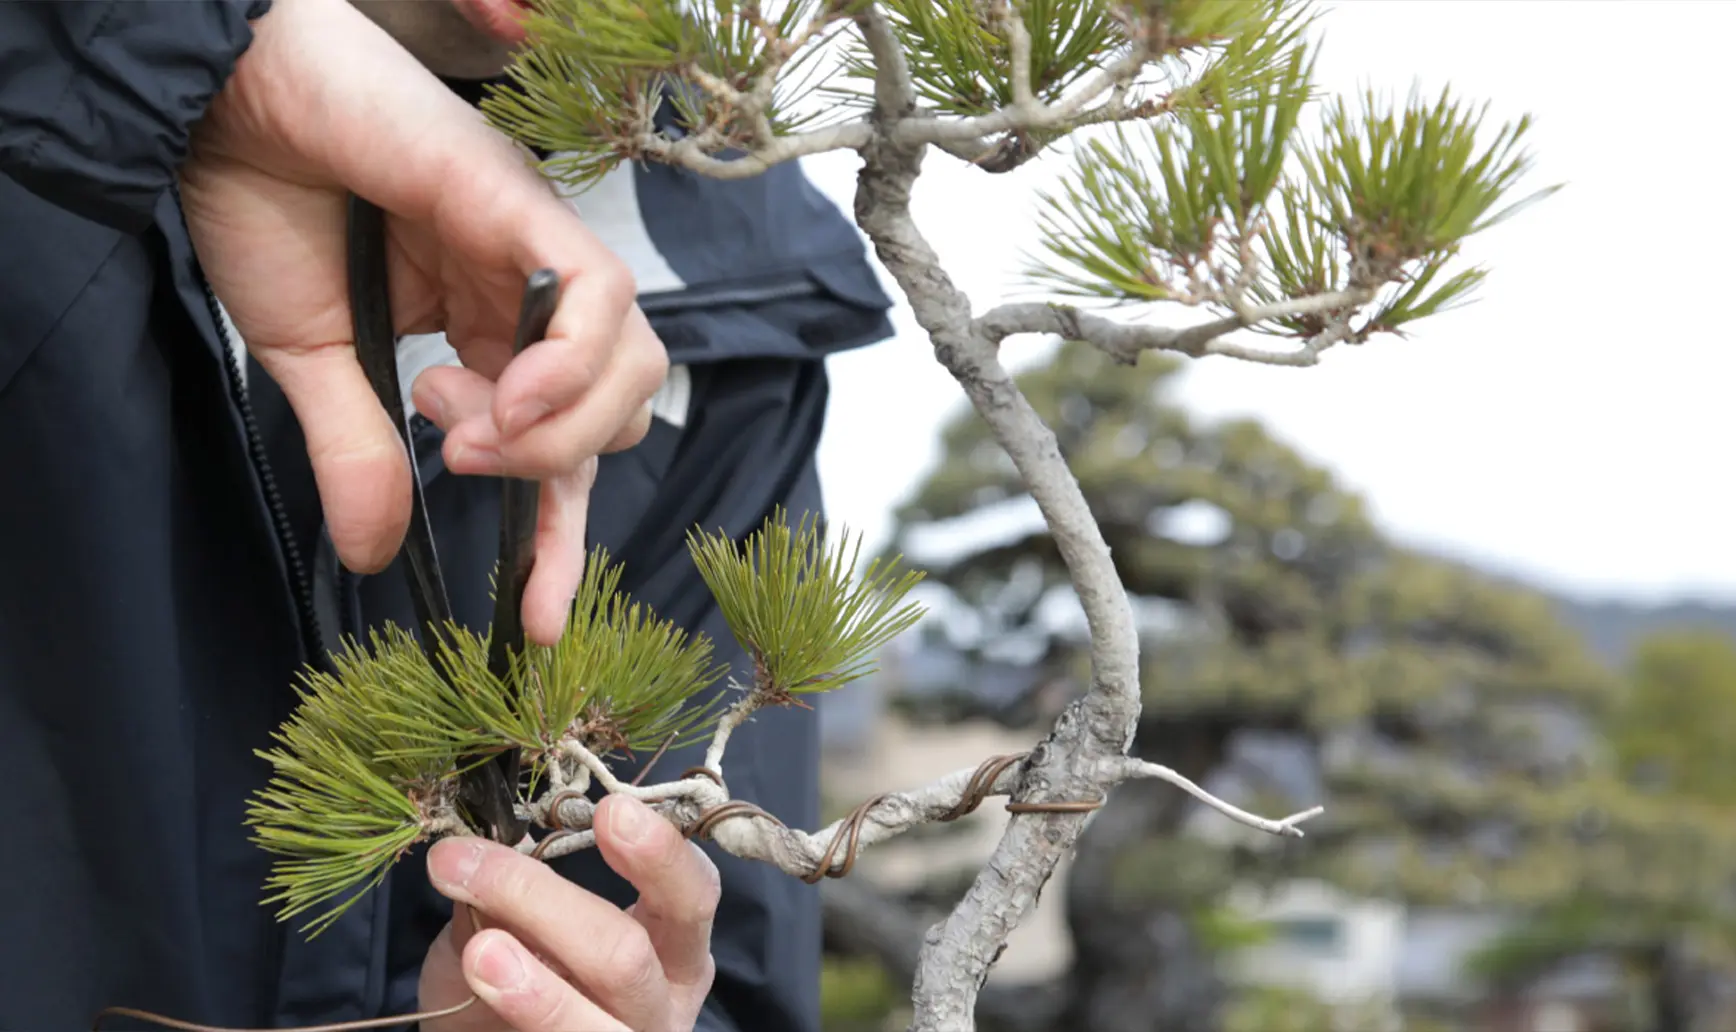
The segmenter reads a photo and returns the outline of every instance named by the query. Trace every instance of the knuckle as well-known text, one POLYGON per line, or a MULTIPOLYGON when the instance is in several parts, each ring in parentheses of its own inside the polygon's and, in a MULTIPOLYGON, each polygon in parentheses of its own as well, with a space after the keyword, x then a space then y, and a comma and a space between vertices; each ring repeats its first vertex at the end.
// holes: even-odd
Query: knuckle
POLYGON ((634 391, 643 401, 648 402, 663 386, 669 375, 670 364, 666 354, 660 347, 635 360, 632 372, 632 386, 634 391))
POLYGON ((702 999, 710 990, 715 980, 717 967, 714 958, 709 949, 704 955, 696 970, 696 976, 692 983, 692 988, 696 990, 702 999))
POLYGON ((573 380, 578 393, 582 394, 594 388, 604 376, 609 364, 611 356, 607 348, 596 346, 586 346, 579 350, 571 367, 573 380))
POLYGON ((606 299, 618 304, 627 304, 636 298, 638 289, 635 275, 625 262, 611 254, 608 260, 600 262, 591 272, 595 287, 606 299))
POLYGON ((535 871, 518 862, 521 858, 516 854, 508 856, 490 851, 491 855, 486 858, 474 876, 474 890, 482 901, 496 908, 509 910, 533 902, 536 896, 535 871))
POLYGON ((637 374, 650 382, 650 391, 654 392, 667 378, 671 364, 669 359, 667 347, 640 309, 634 308, 624 329, 628 346, 637 363, 637 374))
POLYGON ((715 915, 716 910, 721 901, 722 889, 720 872, 715 863, 696 845, 690 842, 683 843, 696 858, 698 884, 694 897, 694 915, 697 920, 710 921, 715 915))
POLYGON ((676 847, 659 858, 656 891, 649 890, 641 896, 641 904, 653 911, 659 918, 708 937, 722 893, 721 879, 717 866, 696 844, 679 839, 676 847))
POLYGON ((537 979, 535 987, 520 999, 521 1022, 514 1022, 527 1030, 547 1030, 551 1032, 582 1027, 579 1023, 581 1007, 577 1004, 577 992, 570 987, 553 979, 537 979))
POLYGON ((638 922, 622 922, 621 931, 600 962, 600 975, 617 995, 635 997, 652 987, 660 971, 657 954, 648 934, 638 922))
POLYGON ((662 869, 659 879, 664 889, 656 909, 664 917, 684 925, 702 925, 710 922, 721 899, 721 879, 717 866, 694 842, 679 840, 656 861, 662 869))
POLYGON ((512 475, 528 479, 546 480, 570 474, 589 457, 584 439, 560 426, 537 428, 527 433, 524 439, 505 453, 507 470, 512 475))
POLYGON ((638 445, 648 436, 652 423, 651 407, 647 405, 636 411, 608 442, 603 450, 608 454, 627 450, 638 445))
POLYGON ((573 473, 594 457, 597 451, 596 444, 585 436, 570 434, 551 442, 547 465, 548 472, 553 475, 565 475, 573 473))

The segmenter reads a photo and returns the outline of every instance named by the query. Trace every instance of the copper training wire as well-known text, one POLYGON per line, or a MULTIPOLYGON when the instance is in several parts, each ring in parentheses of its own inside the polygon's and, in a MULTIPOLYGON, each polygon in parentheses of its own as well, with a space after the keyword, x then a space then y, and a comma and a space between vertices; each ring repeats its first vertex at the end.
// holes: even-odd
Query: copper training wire
MULTIPOLYGON (((842 878, 851 873, 859 853, 863 829, 872 810, 891 795, 879 794, 858 805, 840 824, 812 871, 799 877, 813 885, 825 877, 842 878)), ((954 821, 975 811, 988 797, 1002 774, 1028 758, 1029 752, 993 756, 986 759, 974 770, 957 804, 935 819, 940 822, 954 821)), ((782 828, 787 826, 773 815, 748 802, 732 800, 705 810, 683 833, 690 838, 709 839, 717 824, 737 816, 768 819, 782 828)), ((1103 806, 1102 799, 1094 801, 1007 802, 1006 809, 1013 814, 1064 813, 1089 813, 1103 806)), ((722 785, 721 777, 707 768, 697 767, 684 772, 682 776, 703 775, 722 785)))
MULTIPOLYGON (((412 1023, 418 1023, 456 1015, 477 1002, 478 997, 473 995, 459 1004, 441 1009, 387 1017, 296 1027, 292 1032, 349 1032, 368 1029, 394 1027, 412 1023)), ((104 1018, 125 1017, 149 1022, 158 1026, 190 1032, 273 1032, 265 1029, 247 1029, 208 1025, 176 1019, 135 1008, 112 1006, 99 1011, 93 1023, 92 1032, 99 1032, 104 1018)))

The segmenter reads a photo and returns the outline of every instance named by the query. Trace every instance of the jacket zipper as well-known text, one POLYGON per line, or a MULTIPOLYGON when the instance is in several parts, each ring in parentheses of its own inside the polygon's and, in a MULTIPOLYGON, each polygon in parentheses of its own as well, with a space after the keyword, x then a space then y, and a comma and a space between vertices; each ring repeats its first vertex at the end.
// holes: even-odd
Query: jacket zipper
POLYGON ((209 313, 215 325, 224 356, 224 364, 230 392, 240 412, 250 459, 260 480, 278 542, 283 551, 291 579, 297 613, 309 654, 308 660, 316 665, 322 660, 323 638, 313 599, 312 581, 293 535, 289 515, 276 482, 244 383, 240 360, 229 336, 215 292, 201 270, 199 274, 209 313))
MULTIPOLYGON (((278 544, 283 553, 290 578, 297 618, 307 654, 306 660, 315 666, 323 664, 324 641, 314 603, 312 580, 293 533, 288 511, 276 482, 245 386, 241 363, 224 321, 219 301, 195 253, 193 264, 220 347, 230 395, 241 416, 249 459, 260 482, 278 544)), ((186 222, 178 183, 170 188, 190 246, 191 234, 186 222)))

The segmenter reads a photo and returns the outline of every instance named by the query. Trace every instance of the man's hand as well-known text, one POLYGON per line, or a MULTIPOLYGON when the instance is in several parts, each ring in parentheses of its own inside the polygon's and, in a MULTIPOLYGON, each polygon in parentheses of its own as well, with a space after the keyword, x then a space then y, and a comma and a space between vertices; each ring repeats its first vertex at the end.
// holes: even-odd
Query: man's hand
POLYGON ((541 862, 474 836, 440 841, 429 851, 428 868, 433 883, 445 896, 482 912, 486 929, 473 928, 462 905, 429 950, 420 979, 420 1007, 428 1011, 456 1006, 475 992, 480 1001, 453 1017, 424 1024, 433 1032, 691 1032, 714 975, 709 936, 721 886, 715 865, 668 822, 631 798, 611 795, 600 804, 595 816, 598 846, 610 866, 639 890, 639 900, 625 912, 573 884, 541 862))
POLYGON ((255 40, 199 125, 182 177, 184 206, 197 253, 253 355, 284 390, 304 429, 332 539, 345 564, 364 573, 384 568, 398 550, 409 518, 410 472, 400 442, 355 358, 346 283, 345 200, 351 191, 386 211, 391 299, 399 333, 444 331, 465 367, 429 370, 415 385, 416 406, 447 432, 445 459, 456 473, 511 475, 548 481, 523 616, 528 637, 546 645, 558 638, 582 563, 589 471, 598 453, 635 444, 649 428, 649 401, 668 370, 665 351, 636 305, 633 278, 528 164, 527 157, 344 0, 280 0, 255 25, 255 40), (510 342, 526 278, 541 266, 556 269, 564 287, 547 337, 513 359, 510 342))

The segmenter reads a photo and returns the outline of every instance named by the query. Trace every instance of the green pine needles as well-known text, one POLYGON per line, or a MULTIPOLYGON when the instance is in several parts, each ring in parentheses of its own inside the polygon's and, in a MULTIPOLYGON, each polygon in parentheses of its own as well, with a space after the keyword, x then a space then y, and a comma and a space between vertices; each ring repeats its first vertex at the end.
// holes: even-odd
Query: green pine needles
MULTIPOLYGON (((1014 100, 1006 40, 986 21, 981 0, 887 0, 883 4, 908 64, 913 84, 920 98, 936 111, 957 116, 981 115, 1005 107, 1014 100)), ((1074 84, 1128 43, 1127 24, 1109 0, 1029 0, 1017 7, 1033 43, 1031 66, 1033 91, 1040 100, 1057 101, 1074 84)), ((847 73, 852 79, 873 80, 875 70, 865 47, 857 46, 847 55, 847 73)), ((855 98, 864 105, 869 98, 867 91, 859 91, 855 98)))
POLYGON ((818 525, 806 519, 794 530, 777 517, 739 553, 726 538, 690 536, 690 549, 702 575, 741 645, 756 659, 756 687, 775 702, 837 688, 872 672, 871 655, 921 618, 921 606, 899 603, 922 578, 921 572, 898 572, 895 563, 872 560, 860 581, 854 578, 861 540, 845 538, 837 548, 821 548, 818 525))
POLYGON ((551 177, 576 185, 589 184, 623 161, 643 157, 638 138, 665 97, 672 102, 688 135, 708 140, 711 151, 754 143, 754 132, 742 104, 751 104, 779 134, 809 126, 824 111, 811 107, 795 110, 819 81, 805 73, 820 47, 784 46, 787 41, 815 42, 846 17, 859 0, 716 0, 698 5, 684 0, 537 0, 525 26, 530 37, 506 73, 517 90, 493 90, 481 106, 494 123, 511 136, 557 155, 542 166, 551 177), (752 96, 753 82, 769 71, 777 79, 776 88, 765 96, 752 96), (736 90, 743 102, 727 103, 722 96, 736 90))
MULTIPOLYGON (((272 778, 250 803, 247 819, 257 844, 277 856, 265 889, 281 920, 313 913, 302 931, 315 936, 377 884, 410 847, 435 837, 470 832, 456 809, 458 760, 519 749, 529 772, 519 794, 525 806, 537 798, 568 742, 603 758, 694 742, 711 733, 731 693, 711 690, 725 673, 707 636, 688 634, 620 592, 622 569, 599 550, 592 554, 561 640, 552 647, 531 646, 515 656, 506 680, 488 672, 488 637, 455 626, 446 628, 432 662, 410 632, 390 626, 332 656, 331 669, 303 672, 297 709, 259 755, 273 767, 272 778)), ((723 534, 690 534, 690 552, 733 632, 755 661, 748 689, 761 705, 789 704, 800 695, 834 689, 871 671, 872 653, 920 618, 921 608, 903 600, 922 576, 877 559, 858 577, 859 540, 826 541, 818 522, 806 520, 792 530, 778 513, 741 546, 723 534)))
POLYGON ((1511 196, 1532 171, 1529 119, 1488 125, 1488 108, 1440 96, 1321 98, 1313 78, 1320 7, 1312 0, 875 0, 653 0, 536 0, 527 44, 508 71, 515 88, 494 91, 483 108, 507 135, 556 153, 543 167, 554 178, 582 187, 626 160, 666 162, 703 175, 727 175, 842 147, 862 151, 875 139, 937 146, 993 172, 1007 172, 1083 130, 1069 172, 1040 200, 1039 233, 1024 279, 1041 294, 1096 302, 1200 306, 1257 333, 1306 342, 1312 350, 1409 330, 1411 324, 1469 302, 1486 270, 1457 267, 1464 242, 1554 191, 1548 187, 1512 203, 1511 196), (874 21, 917 108, 892 127, 875 111, 879 65, 866 25, 874 21), (656 115, 665 98, 675 107, 675 123, 656 115))

